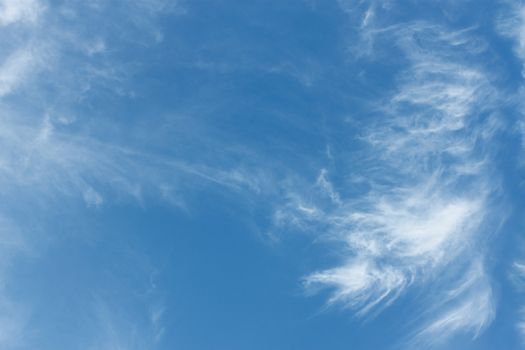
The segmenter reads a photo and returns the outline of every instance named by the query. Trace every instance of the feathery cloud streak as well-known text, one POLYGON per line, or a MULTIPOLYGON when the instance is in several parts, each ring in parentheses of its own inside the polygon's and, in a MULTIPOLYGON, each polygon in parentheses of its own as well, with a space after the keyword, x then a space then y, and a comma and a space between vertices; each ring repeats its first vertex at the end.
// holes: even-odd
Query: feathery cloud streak
MULTIPOLYGON (((520 153, 523 154, 523 145, 525 145, 525 103, 524 105, 525 87, 523 79, 525 76, 525 5, 520 1, 506 1, 504 10, 499 15, 496 21, 496 27, 501 35, 506 38, 511 40, 514 53, 516 59, 521 66, 521 77, 514 99, 519 115, 517 122, 517 128, 521 133, 522 149, 520 153)), ((522 261, 522 256, 512 263, 510 275, 518 292, 523 296, 524 292, 524 288, 525 266, 522 261)), ((525 338, 525 308, 521 305, 519 315, 520 319, 517 324, 517 328, 524 340, 525 338)), ((520 155, 519 159, 524 158, 520 155)), ((519 166, 523 167, 522 162, 519 166)))
POLYGON ((488 176, 487 162, 490 156, 487 148, 493 134, 498 128, 498 122, 490 116, 499 97, 484 66, 468 64, 465 56, 474 56, 483 52, 486 46, 470 30, 454 31, 445 27, 424 22, 416 22, 377 29, 370 24, 371 15, 367 15, 363 37, 374 44, 366 44, 369 48, 393 41, 405 55, 408 67, 399 75, 397 86, 393 92, 377 103, 378 118, 370 121, 364 128, 362 140, 368 147, 368 167, 361 176, 368 179, 370 190, 358 198, 345 198, 337 193, 328 180, 328 171, 322 170, 317 183, 332 201, 331 205, 313 204, 305 205, 300 192, 292 195, 292 200, 276 212, 275 218, 277 225, 289 224, 326 230, 328 235, 344 245, 345 258, 340 266, 311 274, 305 278, 306 287, 315 289, 329 287, 332 291, 329 304, 340 304, 356 310, 359 315, 364 315, 389 305, 411 289, 433 286, 436 290, 431 300, 421 301, 428 309, 425 325, 417 331, 412 341, 422 341, 428 333, 440 338, 462 331, 476 336, 493 320, 495 309, 491 286, 484 267, 484 243, 492 233, 490 222, 491 200, 496 184, 488 176))
MULTIPOLYGON (((36 0, 13 1, 3 0, 0 4, 0 29, 3 44, 0 50, 0 172, 0 227, 2 260, 0 264, 0 308, 2 312, 0 342, 1 347, 31 346, 32 339, 27 333, 30 311, 3 286, 10 286, 12 258, 38 251, 46 242, 60 239, 51 234, 43 217, 60 214, 67 217, 69 204, 85 203, 86 210, 100 208, 109 202, 129 199, 139 203, 149 196, 163 199, 183 208, 184 204, 178 193, 179 182, 191 187, 199 182, 218 185, 238 192, 256 190, 257 183, 240 167, 222 169, 171 157, 156 156, 131 146, 126 128, 115 131, 110 111, 97 111, 92 108, 92 100, 98 98, 133 98, 133 92, 127 83, 140 64, 127 60, 118 53, 122 50, 154 46, 162 41, 162 32, 156 23, 157 17, 169 13, 181 13, 175 3, 158 0, 138 0, 121 4, 117 3, 69 1, 53 4, 36 0), (106 114, 102 127, 93 124, 90 112, 106 114), (47 237, 41 238, 33 227, 41 227, 47 237), (118 18, 109 22, 105 19, 110 11, 118 18), (92 31, 93 23, 108 23, 92 31)), ((125 323, 106 317, 100 317, 101 338, 107 338, 107 344, 94 345, 95 348, 119 348, 126 347, 155 348, 162 338, 162 305, 155 306, 141 326, 134 326, 136 339, 127 339, 125 323), (148 324, 153 328, 149 335, 139 329, 146 329, 148 324)), ((104 310, 117 307, 110 303, 104 302, 104 310)))

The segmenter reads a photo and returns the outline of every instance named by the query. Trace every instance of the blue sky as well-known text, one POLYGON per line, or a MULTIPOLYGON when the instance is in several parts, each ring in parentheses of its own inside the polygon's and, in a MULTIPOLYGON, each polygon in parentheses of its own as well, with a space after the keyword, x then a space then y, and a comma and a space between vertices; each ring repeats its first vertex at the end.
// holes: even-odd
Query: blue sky
POLYGON ((525 5, 522 1, 372 0, 204 1, 178 0, 0 0, 0 349, 136 350, 445 349, 519 349, 525 347, 524 135, 525 120, 525 5))

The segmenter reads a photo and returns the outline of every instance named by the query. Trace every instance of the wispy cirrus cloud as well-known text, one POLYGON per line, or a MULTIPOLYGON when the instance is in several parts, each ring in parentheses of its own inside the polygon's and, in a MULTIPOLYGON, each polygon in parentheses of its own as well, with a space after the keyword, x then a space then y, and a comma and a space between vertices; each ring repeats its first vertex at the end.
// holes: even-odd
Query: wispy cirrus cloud
POLYGON ((30 77, 33 72, 38 69, 40 64, 39 59, 35 54, 31 48, 20 48, 5 58, 0 67, 0 96, 5 96, 16 90, 22 84, 26 83, 26 79, 30 77))
MULTIPOLYGON (((27 0, 0 2, 0 23, 6 44, 0 51, 0 175, 0 199, 12 205, 0 205, 0 217, 7 217, 5 231, 20 238, 1 247, 5 260, 27 249, 27 220, 13 214, 17 206, 33 213, 35 208, 44 214, 55 209, 49 204, 61 202, 60 210, 67 210, 65 203, 82 201, 87 210, 99 209, 123 198, 141 203, 147 196, 160 197, 183 208, 185 204, 179 193, 180 186, 215 185, 251 199, 254 193, 273 196, 284 187, 284 203, 274 211, 274 225, 315 231, 337 244, 341 260, 333 267, 320 270, 304 277, 305 288, 313 290, 329 289, 328 304, 351 308, 360 316, 373 315, 415 290, 433 290, 418 300, 424 311, 410 341, 416 346, 429 347, 429 338, 446 340, 448 336, 463 332, 475 337, 488 327, 495 315, 494 295, 487 271, 485 245, 495 230, 497 175, 491 168, 491 141, 503 122, 492 115, 500 98, 489 71, 476 58, 485 54, 487 43, 475 35, 476 28, 454 29, 424 21, 384 23, 381 16, 395 5, 392 1, 339 1, 340 6, 350 15, 356 14, 357 39, 349 51, 353 61, 378 59, 377 53, 387 46, 399 54, 393 59, 401 68, 388 92, 370 102, 373 112, 367 122, 359 122, 362 163, 336 181, 331 167, 322 167, 315 178, 306 185, 294 169, 280 169, 294 175, 277 190, 268 187, 268 165, 254 160, 260 171, 231 161, 224 167, 194 156, 154 155, 133 145, 135 140, 147 141, 162 149, 164 141, 150 119, 139 136, 121 123, 117 132, 109 113, 91 108, 93 100, 102 95, 132 99, 136 91, 126 83, 145 62, 132 62, 117 54, 121 48, 152 47, 162 41, 164 36, 155 19, 167 11, 183 11, 166 1, 146 0, 121 3, 66 1, 56 8, 50 3, 27 0), (357 177, 363 186, 350 195, 345 191, 357 177), (107 12, 115 13, 116 21, 104 22, 107 12), (87 30, 94 23, 107 23, 93 31, 87 30), (88 113, 104 114, 93 120, 88 113)), ((92 307, 96 316, 93 349, 154 348, 162 338, 164 305, 152 303, 137 321, 104 299, 92 307)), ((298 59, 261 71, 292 75, 309 89, 316 84, 315 74, 304 74, 298 59)), ((25 318, 20 316, 0 333, 0 344, 12 344, 23 333, 25 318)), ((0 306, 6 315, 24 315, 6 291, 0 289, 0 306)), ((218 65, 204 63, 200 68, 219 70, 218 65)), ((174 149, 183 144, 165 142, 174 149)), ((327 150, 328 157, 343 161, 327 150)), ((239 67, 234 60, 227 70, 239 67)), ((216 157, 215 148, 207 157, 216 157)), ((316 70, 305 64, 305 71, 316 70)))
MULTIPOLYGON (((95 296, 91 306, 88 312, 91 322, 87 328, 92 335, 84 346, 91 350, 115 350, 124 349, 128 350, 141 349, 153 349, 158 348, 162 340, 164 333, 164 328, 162 320, 165 309, 164 304, 150 275, 150 283, 146 288, 141 290, 140 297, 134 294, 134 304, 139 306, 141 312, 137 313, 136 310, 123 307, 111 301, 111 297, 104 297, 100 295, 95 296)), ((112 293, 105 294, 114 294, 114 289, 112 293)))
MULTIPOLYGON (((139 203, 151 196, 184 207, 179 191, 180 186, 195 188, 203 184, 223 187, 236 192, 257 191, 257 179, 240 166, 218 168, 205 163, 181 158, 155 155, 135 147, 131 130, 116 130, 110 114, 99 119, 101 126, 95 125, 89 111, 95 111, 92 100, 101 96, 133 99, 133 91, 124 87, 141 65, 119 55, 120 50, 154 46, 163 40, 162 30, 157 24, 158 16, 182 12, 173 2, 150 0, 131 1, 124 5, 119 3, 69 1, 53 4, 36 0, 0 1, 0 31, 4 44, 0 52, 0 175, 0 219, 0 252, 2 256, 0 264, 0 307, 2 311, 0 341, 1 347, 12 348, 21 341, 30 347, 32 340, 26 331, 31 310, 5 288, 12 280, 12 261, 39 248, 42 241, 52 241, 59 238, 46 231, 47 223, 41 218, 59 213, 67 216, 70 210, 67 203, 85 203, 85 210, 100 209, 109 203, 125 200, 139 203), (34 232, 36 227, 45 232, 44 239, 34 232), (111 12, 116 20, 107 21, 106 16, 111 12), (108 23, 95 29, 92 23, 108 23)), ((102 300, 98 320, 100 337, 107 341, 95 344, 93 348, 153 348, 160 340, 163 332, 162 317, 164 305, 154 302, 144 312, 145 321, 136 326, 128 326, 130 314, 123 314, 124 321, 110 315, 116 306, 102 300), (141 331, 145 324, 152 329, 148 332, 141 331), (149 340, 142 339, 147 332, 149 340)), ((100 114, 106 114, 105 110, 95 110, 100 114)), ((141 134, 136 139, 147 137, 141 134)))
POLYGON ((491 323, 495 310, 492 290, 484 263, 484 244, 495 228, 491 224, 492 198, 498 187, 486 165, 490 156, 488 144, 500 125, 491 115, 499 95, 491 84, 491 78, 482 65, 467 64, 467 57, 483 53, 485 45, 471 30, 453 31, 442 26, 423 22, 414 22, 381 29, 374 28, 367 34, 379 46, 384 41, 395 42, 405 57, 407 66, 398 77, 394 91, 376 104, 377 117, 362 125, 361 141, 368 147, 365 165, 359 174, 369 186, 369 190, 356 197, 345 197, 336 192, 337 187, 329 182, 327 170, 321 170, 318 182, 326 196, 333 199, 328 205, 319 193, 307 201, 301 191, 294 191, 286 205, 276 210, 275 221, 277 225, 290 224, 301 228, 325 231, 328 238, 343 243, 341 264, 337 267, 319 271, 306 277, 305 284, 308 289, 329 288, 332 292, 328 302, 353 309, 361 316, 379 311, 411 290, 433 286, 432 296, 420 301, 428 309, 421 329, 415 331, 412 342, 428 341, 428 333, 442 340, 459 332, 466 332, 475 337, 491 323))
MULTIPOLYGON (((523 145, 525 145, 525 109, 524 98, 525 87, 523 79, 525 76, 525 5, 520 1, 503 1, 504 7, 495 21, 495 25, 497 30, 504 38, 509 39, 517 64, 521 66, 521 76, 518 80, 517 88, 514 92, 514 100, 518 117, 516 121, 516 130, 521 133, 522 148, 520 153, 523 154, 523 145)), ((511 266, 510 275, 516 289, 521 296, 524 291, 525 271, 522 255, 514 260, 511 266)), ((522 338, 525 339, 525 308, 522 302, 519 311, 518 320, 516 327, 522 338)))
POLYGON ((37 21, 37 20, 41 13, 45 8, 44 4, 38 0, 2 0, 0 3, 0 26, 5 26, 13 24, 20 22, 31 23, 37 21))
MULTIPOLYGON (((510 277, 519 293, 525 292, 525 264, 521 261, 518 260, 513 263, 510 273, 510 277)), ((525 339, 525 307, 522 305, 519 309, 519 321, 517 322, 516 327, 523 339, 525 339)))
MULTIPOLYGON (((506 1, 507 7, 506 11, 502 12, 496 22, 496 27, 501 34, 514 40, 514 51, 517 58, 525 63, 525 6, 519 1, 506 1)), ((525 76, 525 67, 522 66, 522 76, 525 76)))

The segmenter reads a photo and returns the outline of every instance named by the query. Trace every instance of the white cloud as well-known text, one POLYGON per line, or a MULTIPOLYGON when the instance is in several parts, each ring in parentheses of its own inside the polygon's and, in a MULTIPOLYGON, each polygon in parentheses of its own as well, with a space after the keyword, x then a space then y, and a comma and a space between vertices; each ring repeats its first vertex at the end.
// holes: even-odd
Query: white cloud
MULTIPOLYGON (((523 79, 525 76, 525 4, 520 1, 506 1, 507 7, 500 14, 496 22, 496 26, 501 35, 512 40, 511 42, 515 56, 521 64, 521 77, 520 86, 515 93, 514 99, 518 107, 519 118, 516 123, 516 129, 521 133, 522 143, 522 154, 525 147, 525 98, 524 100, 525 85, 523 79)), ((511 278, 513 280, 518 291, 522 294, 525 288, 525 264, 521 261, 515 261, 512 267, 511 278)), ((525 307, 522 302, 519 313, 519 320, 516 326, 523 339, 525 339, 525 307)), ((523 166, 523 161, 521 161, 521 166, 523 166)))
POLYGON ((19 229, 10 219, 0 216, 0 347, 8 349, 25 344, 24 331, 28 321, 28 311, 24 306, 19 304, 7 290, 10 273, 10 267, 13 258, 29 251, 29 247, 27 241, 19 229))
MULTIPOLYGON (((510 273, 510 278, 514 283, 515 287, 522 296, 525 290, 525 263, 522 261, 515 261, 512 266, 510 273)), ((525 306, 521 305, 519 309, 519 319, 516 325, 516 327, 522 338, 525 340, 525 306)))
POLYGON ((162 305, 155 305, 150 308, 150 323, 151 325, 153 342, 156 344, 160 342, 165 332, 165 328, 162 324, 162 318, 165 312, 165 307, 162 305))
POLYGON ((451 289, 446 289, 436 295, 436 299, 433 307, 429 310, 437 315, 437 316, 429 321, 413 340, 415 344, 423 345, 429 343, 428 339, 434 339, 433 343, 436 345, 444 343, 447 340, 439 337, 444 334, 453 335, 461 331, 467 331, 471 334, 473 338, 477 337, 488 327, 495 317, 496 307, 491 285, 489 281, 482 262, 479 258, 473 258, 471 264, 466 269, 462 271, 461 275, 455 283, 450 283, 455 286, 451 289))
MULTIPOLYGON (((88 93, 92 93, 102 81, 110 91, 117 90, 115 81, 122 75, 114 73, 116 67, 125 66, 125 62, 108 56, 106 61, 97 61, 96 54, 107 53, 106 35, 116 35, 114 31, 104 32, 103 27, 98 28, 91 22, 97 15, 82 8, 84 2, 66 1, 58 9, 56 4, 34 0, 0 0, 0 34, 4 43, 0 53, 0 311, 0 348, 11 349, 24 345, 33 348, 31 311, 19 297, 9 293, 9 286, 16 278, 13 274, 13 263, 29 250, 27 242, 31 242, 31 248, 38 247, 43 235, 48 243, 58 238, 52 231, 40 236, 32 232, 47 228, 44 217, 60 212, 65 218, 74 210, 67 204, 84 202, 87 207, 97 207, 108 201, 106 194, 117 198, 138 196, 143 192, 156 192, 156 181, 161 177, 166 182, 174 183, 181 177, 173 174, 189 174, 167 161, 136 152, 124 142, 104 141, 92 134, 89 123, 81 113, 75 113, 70 106, 79 106, 88 93), (63 27, 65 17, 76 20, 63 27), (75 17, 79 7, 83 15, 75 17), (93 71, 98 73, 95 80, 93 71)), ((127 7, 118 14, 112 24, 140 31, 141 26, 157 30, 153 19, 162 10, 160 1, 139 1, 129 12, 127 7), (135 20, 140 15, 142 22, 135 20)), ((144 349, 139 344, 127 344, 119 340, 120 333, 114 337, 108 325, 108 346, 144 349)), ((153 310, 151 315, 155 330, 154 339, 160 340, 162 333, 162 311, 153 310)), ((221 182, 238 182, 241 176, 222 174, 221 182)))
POLYGON ((343 243, 342 253, 345 257, 339 266, 316 272, 305 278, 305 286, 310 289, 327 288, 331 290, 329 305, 339 304, 353 309, 362 316, 384 308, 410 290, 434 286, 433 297, 440 297, 438 302, 430 297, 419 300, 428 311, 420 329, 415 332, 414 341, 424 339, 428 347, 432 338, 444 339, 459 332, 466 332, 476 336, 492 321, 495 310, 491 287, 483 266, 483 243, 491 232, 489 220, 492 207, 491 196, 496 186, 494 180, 487 177, 487 156, 483 150, 497 126, 487 117, 495 107, 498 96, 485 69, 464 57, 482 53, 485 47, 483 41, 477 41, 470 30, 450 31, 443 27, 422 22, 415 22, 383 29, 366 28, 375 43, 394 42, 402 51, 408 66, 397 80, 397 86, 384 102, 378 102, 377 112, 381 117, 369 122, 361 134, 369 149, 366 167, 356 174, 367 181, 371 189, 357 198, 344 197, 336 193, 326 178, 326 170, 322 169, 316 185, 333 199, 329 205, 319 197, 312 198, 312 190, 306 195, 297 187, 292 189, 288 201, 275 211, 275 223, 324 232, 332 239, 343 243))
MULTIPOLYGON (((148 129, 139 131, 138 137, 125 125, 112 123, 111 115, 95 117, 82 112, 83 108, 95 110, 86 99, 103 93, 106 98, 117 94, 129 75, 127 61, 115 53, 120 47, 113 47, 117 42, 131 51, 135 45, 153 45, 151 37, 143 33, 160 33, 154 19, 173 8, 169 1, 143 1, 120 7, 106 2, 91 2, 73 1, 63 2, 59 10, 49 2, 49 11, 37 12, 36 1, 2 1, 0 34, 10 43, 1 49, 0 68, 0 216, 15 224, 0 227, 0 326, 0 347, 9 348, 23 335, 24 341, 31 345, 33 340, 27 330, 35 325, 26 322, 24 307, 2 287, 11 281, 11 264, 22 252, 14 238, 20 236, 20 241, 29 240, 28 232, 35 227, 45 231, 46 223, 41 219, 59 213, 66 221, 69 214, 82 217, 81 206, 96 208, 112 202, 129 201, 140 204, 148 198, 164 198, 180 207, 185 207, 179 193, 196 188, 214 186, 241 194, 261 192, 259 176, 239 165, 223 167, 209 165, 204 162, 188 162, 183 157, 157 156, 133 145, 142 143, 144 136, 149 143, 166 141, 151 138, 153 128, 163 128, 148 118, 148 129), (108 30, 94 26, 102 16, 104 20, 113 5, 119 12, 113 15, 119 30, 108 30), (31 27, 5 26, 19 22, 32 23, 31 27), (14 230, 18 226, 29 230, 14 230), (63 28, 63 20, 70 24, 63 28), (16 215, 16 209, 25 214, 16 215)), ((149 320, 147 332, 136 331, 142 323, 133 319, 129 322, 111 314, 112 305, 102 306, 100 313, 100 342, 94 341, 94 349, 137 349, 152 348, 162 339, 164 306, 156 304, 139 315, 149 320), (146 332, 147 340, 140 338, 146 332)), ((57 239, 52 231, 43 235, 47 242, 57 239)), ((96 110, 104 113, 103 102, 96 110)))
POLYGON ((3 296, 0 299, 0 346, 5 349, 13 349, 19 347, 25 343, 24 334, 28 316, 25 311, 24 308, 18 305, 11 300, 3 296))
POLYGON ((326 193, 333 202, 339 204, 341 203, 340 199, 340 195, 334 190, 333 186, 330 181, 327 180, 327 176, 328 172, 326 169, 322 169, 317 179, 317 184, 322 190, 326 192, 326 193))
POLYGON ((34 23, 39 17, 41 13, 44 9, 44 6, 37 0, 0 0, 0 26, 5 26, 19 22, 34 23))
POLYGON ((495 312, 495 308, 491 288, 484 288, 471 295, 469 295, 458 305, 449 309, 441 315, 423 330, 421 337, 425 338, 429 336, 438 338, 443 334, 455 333, 459 330, 469 330, 475 337, 492 322, 495 312))
POLYGON ((87 206, 90 207, 99 207, 103 204, 104 200, 102 196, 102 195, 90 187, 84 193, 84 202, 85 200, 87 206))
POLYGON ((97 54, 102 53, 106 50, 106 44, 104 40, 100 38, 95 38, 92 42, 86 43, 84 48, 87 54, 90 56, 97 54))
POLYGON ((396 298, 406 285, 410 282, 404 273, 387 265, 382 267, 377 265, 373 259, 361 258, 356 258, 347 263, 343 266, 312 274, 306 279, 305 284, 308 289, 316 288, 320 286, 327 286, 336 289, 329 300, 329 304, 339 303, 343 302, 345 306, 359 309, 359 314, 365 314, 380 303, 383 302, 388 304, 396 298))
POLYGON ((12 92, 22 84, 26 83, 27 79, 31 77, 31 73, 37 70, 40 64, 40 60, 32 49, 25 48, 21 48, 9 55, 0 65, 0 97, 10 94, 12 92))
POLYGON ((509 9, 502 14, 500 16, 496 23, 498 29, 502 35, 512 38, 514 41, 514 50, 517 57, 523 62, 522 71, 522 76, 525 77, 525 5, 518 1, 509 3, 511 4, 509 9))
POLYGON ((165 330, 163 319, 166 308, 155 283, 154 272, 150 268, 148 262, 139 257, 137 261, 136 256, 128 260, 128 264, 134 264, 133 273, 137 274, 135 278, 141 282, 137 284, 128 284, 126 280, 123 285, 116 284, 113 289, 101 295, 97 294, 93 295, 93 300, 86 303, 86 311, 92 322, 86 325, 87 330, 91 335, 87 343, 83 347, 92 350, 139 350, 146 349, 150 350, 158 348, 161 343, 165 330), (123 304, 119 303, 122 291, 120 287, 124 289, 136 308, 129 308, 127 303, 123 304), (129 293, 130 288, 133 292, 129 293))

